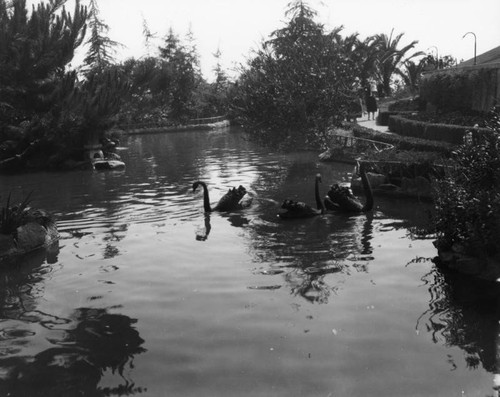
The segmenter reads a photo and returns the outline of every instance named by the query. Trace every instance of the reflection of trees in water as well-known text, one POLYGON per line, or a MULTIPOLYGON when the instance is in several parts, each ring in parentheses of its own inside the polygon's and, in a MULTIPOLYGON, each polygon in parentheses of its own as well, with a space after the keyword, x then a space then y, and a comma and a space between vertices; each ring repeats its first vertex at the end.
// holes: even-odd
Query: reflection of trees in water
POLYGON ((26 255, 12 263, 2 263, 2 271, 0 274, 0 319, 17 319, 28 316, 28 313, 35 313, 37 304, 36 301, 43 292, 44 287, 43 281, 53 270, 54 265, 57 261, 57 257, 59 250, 58 242, 53 245, 45 249, 40 249, 26 255))
POLYGON ((341 267, 335 264, 328 267, 321 267, 297 268, 285 273, 284 277, 286 282, 289 284, 292 294, 301 296, 308 301, 312 303, 327 303, 332 292, 336 292, 337 287, 328 285, 327 281, 325 281, 325 276, 328 274, 334 273, 342 271, 341 267))
MULTIPOLYGON (((357 271, 367 271, 367 264, 372 258, 373 248, 371 244, 373 228, 373 213, 352 216, 329 214, 323 217, 318 217, 310 219, 290 220, 282 221, 274 220, 255 222, 250 229, 252 252, 257 261, 270 264, 270 268, 279 268, 284 270, 283 278, 289 286, 292 294, 301 296, 308 301, 314 303, 327 303, 330 296, 337 290, 337 286, 331 283, 336 279, 328 276, 338 273, 346 274, 349 270, 345 264, 346 259, 352 262, 357 271)), ((271 274, 271 272, 262 272, 262 274, 271 274)))
POLYGON ((103 254, 103 259, 110 259, 121 254, 115 243, 121 241, 125 237, 128 230, 128 224, 123 224, 111 229, 110 229, 107 235, 103 239, 106 243, 103 254))
POLYGON ((498 335, 500 328, 499 324, 500 318, 499 305, 500 291, 497 283, 476 279, 470 276, 462 275, 442 269, 435 269, 422 278, 427 285, 430 295, 429 309, 418 320, 417 327, 423 323, 430 334, 434 343, 443 343, 448 346, 456 346, 463 350, 466 366, 473 370, 481 364, 486 371, 496 374, 500 371, 498 357, 500 353, 498 335))
POLYGON ((45 265, 45 253, 38 253, 28 257, 17 266, 3 272, 0 281, 0 314, 3 325, 0 335, 0 396, 90 396, 129 395, 142 392, 142 388, 135 386, 127 370, 133 368, 133 355, 146 351, 141 347, 144 341, 132 325, 137 321, 124 315, 108 313, 107 309, 79 308, 67 319, 39 311, 37 302, 43 294, 43 281, 52 270, 52 266, 45 265), (47 340, 52 346, 34 355, 31 351, 38 346, 30 344, 30 339, 36 335, 37 326, 43 327, 48 333, 47 340), (99 387, 99 382, 106 372, 118 375, 119 379, 116 386, 99 387))
POLYGON ((90 396, 129 395, 145 391, 135 385, 126 372, 127 367, 133 368, 132 362, 134 355, 145 351, 141 346, 143 342, 138 333, 132 326, 136 321, 124 315, 108 313, 105 309, 80 308, 76 310, 69 320, 76 327, 64 331, 62 337, 49 339, 55 347, 48 348, 32 357, 22 356, 13 356, 0 359, 0 366, 3 376, 0 387, 6 396, 90 396), (99 383, 104 373, 109 370, 122 378, 117 386, 100 388, 99 383))
MULTIPOLYGON (((126 237, 129 225, 127 224, 112 224, 110 219, 109 224, 104 224, 108 228, 102 236, 102 240, 104 244, 102 251, 102 259, 111 259, 121 254, 117 244, 126 237)), ((101 237, 101 233, 95 233, 95 230, 91 229, 93 231, 82 231, 82 229, 78 229, 78 223, 75 225, 71 225, 71 229, 67 224, 66 227, 62 229, 61 238, 62 240, 66 240, 70 238, 74 238, 77 241, 73 243, 73 247, 80 248, 81 243, 85 243, 85 239, 89 239, 94 240, 101 237)), ((85 257, 78 254, 75 256, 80 259, 85 259, 85 257)), ((99 225, 90 225, 93 227, 102 226, 102 224, 97 222, 99 225)), ((92 252, 86 256, 93 256, 95 252, 92 252)), ((113 221, 114 223, 118 223, 118 221, 113 221)))

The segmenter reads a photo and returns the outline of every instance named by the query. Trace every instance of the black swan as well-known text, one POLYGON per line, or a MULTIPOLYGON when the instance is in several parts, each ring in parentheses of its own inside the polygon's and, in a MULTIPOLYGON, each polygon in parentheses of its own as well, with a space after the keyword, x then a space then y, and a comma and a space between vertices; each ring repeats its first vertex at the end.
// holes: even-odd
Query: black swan
POLYGON ((358 164, 358 171, 361 177, 366 200, 365 204, 361 203, 351 192, 349 188, 340 186, 337 184, 331 186, 324 201, 326 209, 334 211, 352 213, 367 212, 372 210, 374 202, 372 189, 366 173, 366 167, 364 163, 358 164))
POLYGON ((325 212, 325 207, 323 202, 321 199, 319 191, 319 183, 322 182, 320 174, 317 174, 315 180, 315 198, 317 209, 316 209, 305 203, 292 200, 288 199, 284 200, 281 206, 282 211, 277 215, 281 218, 302 218, 311 217, 324 214, 325 212))
POLYGON ((210 204, 209 194, 207 188, 206 183, 199 181, 193 183, 193 191, 194 193, 200 184, 203 188, 203 196, 204 208, 205 212, 222 211, 228 211, 239 210, 245 208, 249 206, 252 200, 247 200, 246 202, 242 202, 242 198, 246 195, 247 191, 244 187, 240 185, 237 189, 235 188, 229 189, 227 193, 220 199, 216 206, 212 208, 210 204))

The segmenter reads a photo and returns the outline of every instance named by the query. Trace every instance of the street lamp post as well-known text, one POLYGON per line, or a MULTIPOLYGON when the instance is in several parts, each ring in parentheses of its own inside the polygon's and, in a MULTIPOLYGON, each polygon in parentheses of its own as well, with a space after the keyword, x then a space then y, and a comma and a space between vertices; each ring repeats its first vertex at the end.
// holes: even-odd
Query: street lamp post
POLYGON ((439 69, 439 59, 438 48, 436 46, 432 46, 427 49, 428 50, 434 48, 436 51, 436 68, 439 69))
POLYGON ((466 32, 468 33, 464 34, 463 38, 469 34, 472 34, 474 37, 474 65, 476 65, 476 48, 477 40, 476 36, 474 32, 466 32))

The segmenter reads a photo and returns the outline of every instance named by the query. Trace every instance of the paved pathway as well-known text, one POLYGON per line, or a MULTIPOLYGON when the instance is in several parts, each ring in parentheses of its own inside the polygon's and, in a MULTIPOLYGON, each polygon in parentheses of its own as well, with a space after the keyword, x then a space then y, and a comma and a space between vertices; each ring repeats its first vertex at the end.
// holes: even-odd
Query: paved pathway
POLYGON ((376 125, 376 121, 372 119, 368 120, 367 116, 363 115, 362 117, 358 118, 357 119, 357 123, 362 126, 365 127, 378 131, 386 133, 391 133, 388 128, 387 126, 382 126, 376 125))

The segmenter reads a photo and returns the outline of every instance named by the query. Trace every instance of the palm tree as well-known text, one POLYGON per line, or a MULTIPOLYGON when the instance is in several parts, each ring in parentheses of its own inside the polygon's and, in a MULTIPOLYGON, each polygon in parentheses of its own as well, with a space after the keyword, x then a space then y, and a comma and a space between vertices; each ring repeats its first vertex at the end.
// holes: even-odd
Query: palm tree
POLYGON ((381 55, 379 43, 376 36, 368 36, 365 40, 358 43, 357 52, 360 59, 359 63, 360 67, 359 78, 363 87, 366 87, 369 79, 376 76, 377 68, 378 61, 381 55))
POLYGON ((393 36, 394 28, 390 35, 382 34, 375 35, 375 39, 379 52, 377 70, 378 80, 382 83, 384 92, 387 96, 391 94, 391 78, 398 68, 403 62, 408 61, 414 57, 424 55, 422 51, 414 53, 411 56, 404 58, 408 51, 414 48, 418 41, 414 41, 402 48, 398 49, 399 42, 405 33, 401 33, 394 37, 393 36))
POLYGON ((404 83, 406 87, 408 87, 413 95, 417 93, 421 77, 421 75, 425 70, 427 64, 427 60, 428 59, 424 58, 419 61, 415 62, 411 60, 405 60, 403 64, 404 64, 404 68, 397 68, 396 73, 402 78, 404 83))

